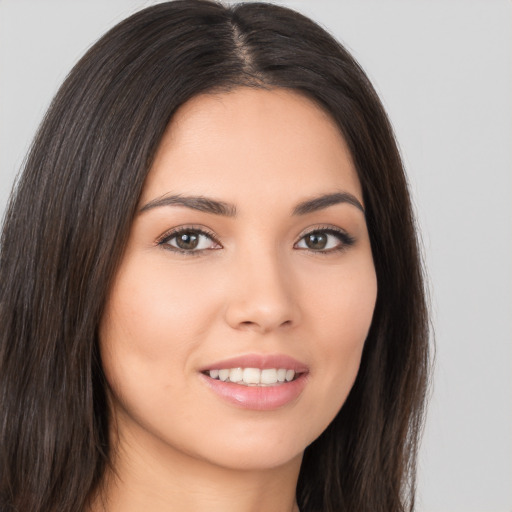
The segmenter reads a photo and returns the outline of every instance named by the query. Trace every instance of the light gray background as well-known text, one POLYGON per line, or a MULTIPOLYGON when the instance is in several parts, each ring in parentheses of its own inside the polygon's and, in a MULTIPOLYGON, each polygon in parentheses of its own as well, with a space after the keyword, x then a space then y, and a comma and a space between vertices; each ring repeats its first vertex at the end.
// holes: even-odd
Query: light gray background
MULTIPOLYGON (((285 3, 314 18, 346 44, 367 71, 373 81, 392 119, 407 167, 421 228, 431 283, 434 321, 437 341, 437 363, 427 426, 421 453, 419 483, 419 512, 512 512, 512 80, 512 1, 502 0, 290 0, 285 3)), ((80 1, 74 0, 0 0, 0 214, 4 209, 9 191, 37 126, 54 93, 74 62, 104 31, 139 8, 158 2, 137 0, 80 1)))

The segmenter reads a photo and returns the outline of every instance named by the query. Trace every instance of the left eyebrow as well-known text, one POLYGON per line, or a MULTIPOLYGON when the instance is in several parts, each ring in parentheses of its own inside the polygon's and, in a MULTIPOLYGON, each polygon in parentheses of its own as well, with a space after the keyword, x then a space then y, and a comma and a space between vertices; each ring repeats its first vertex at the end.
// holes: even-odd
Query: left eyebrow
POLYGON ((293 210, 293 215, 303 215, 327 208, 336 204, 347 203, 359 209, 364 215, 365 213, 364 208, 360 201, 353 195, 347 192, 340 192, 336 193, 326 194, 299 203, 293 210))

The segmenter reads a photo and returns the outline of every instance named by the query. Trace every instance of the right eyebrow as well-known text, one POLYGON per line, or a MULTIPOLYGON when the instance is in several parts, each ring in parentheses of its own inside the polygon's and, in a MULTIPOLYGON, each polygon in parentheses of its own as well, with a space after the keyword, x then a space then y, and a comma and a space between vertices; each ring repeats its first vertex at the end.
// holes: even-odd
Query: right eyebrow
POLYGON ((139 210, 139 214, 158 207, 173 206, 180 206, 212 214, 230 217, 235 217, 237 213, 234 205, 213 199, 200 196, 166 195, 148 202, 139 210))

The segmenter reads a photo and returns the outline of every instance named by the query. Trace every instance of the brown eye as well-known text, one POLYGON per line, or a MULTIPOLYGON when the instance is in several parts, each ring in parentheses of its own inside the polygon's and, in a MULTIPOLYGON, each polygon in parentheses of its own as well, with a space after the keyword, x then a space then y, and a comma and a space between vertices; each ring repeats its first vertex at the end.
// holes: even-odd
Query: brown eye
POLYGON ((183 232, 176 236, 175 237, 177 247, 183 250, 191 250, 196 249, 199 243, 199 234, 192 232, 183 232))
POLYGON ((315 252, 324 253, 339 251, 345 249, 354 244, 355 240, 344 231, 336 229, 330 228, 328 229, 318 229, 310 232, 304 235, 294 247, 298 249, 304 249, 315 252))
POLYGON ((304 237, 305 243, 308 248, 314 250, 324 250, 327 245, 328 238, 326 234, 322 233, 313 233, 304 237))
POLYGON ((159 244, 170 250, 183 253, 198 253, 204 250, 217 249, 222 247, 214 240, 213 236, 201 230, 191 229, 181 229, 183 230, 175 231, 159 242, 159 244))

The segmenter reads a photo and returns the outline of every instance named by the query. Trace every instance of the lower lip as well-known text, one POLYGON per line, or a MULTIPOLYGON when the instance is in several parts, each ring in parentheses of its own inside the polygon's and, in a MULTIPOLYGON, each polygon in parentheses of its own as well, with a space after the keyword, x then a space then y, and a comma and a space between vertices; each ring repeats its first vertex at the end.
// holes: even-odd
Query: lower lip
POLYGON ((277 409, 285 406, 297 399, 302 392, 307 382, 307 374, 304 373, 292 381, 273 386, 246 386, 234 383, 224 382, 217 379, 213 379, 206 375, 201 374, 202 377, 213 392, 229 403, 238 407, 247 409, 263 411, 277 409))

